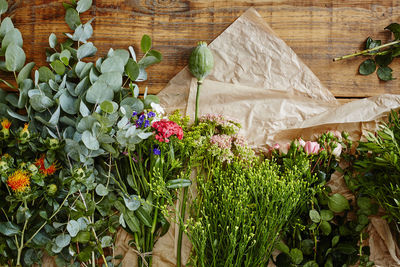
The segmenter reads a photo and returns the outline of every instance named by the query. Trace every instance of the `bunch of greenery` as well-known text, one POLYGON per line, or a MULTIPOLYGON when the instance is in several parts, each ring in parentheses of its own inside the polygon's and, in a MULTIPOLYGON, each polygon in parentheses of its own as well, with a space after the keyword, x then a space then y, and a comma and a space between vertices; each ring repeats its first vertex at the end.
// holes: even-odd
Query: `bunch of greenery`
POLYGON ((19 266, 23 263, 30 265, 39 260, 43 253, 42 249, 50 240, 51 234, 45 234, 42 230, 47 224, 47 220, 54 217, 59 213, 69 196, 68 187, 69 183, 63 179, 64 175, 57 161, 44 163, 45 154, 61 156, 65 155, 58 139, 49 138, 43 139, 29 132, 27 123, 22 127, 12 123, 7 119, 3 119, 2 123, 0 149, 2 153, 0 161, 0 173, 1 177, 0 196, 5 200, 1 202, 0 225, 0 238, 1 242, 0 251, 1 258, 0 263, 10 266, 19 266))
POLYGON ((399 233, 400 231, 398 226, 400 222, 400 207, 399 203, 400 195, 400 171, 398 161, 400 154, 400 118, 399 111, 391 111, 389 118, 387 123, 381 123, 376 133, 369 133, 365 136, 367 140, 366 142, 360 142, 357 148, 357 154, 351 159, 355 162, 349 169, 348 175, 346 177, 346 181, 350 189, 357 192, 361 197, 368 196, 374 199, 387 213, 386 217, 389 221, 393 221, 399 233))
POLYGON ((279 166, 272 162, 262 161, 245 162, 235 157, 230 164, 225 165, 216 162, 209 175, 198 175, 197 182, 198 197, 194 202, 192 217, 189 224, 188 233, 193 244, 194 266, 262 266, 267 263, 280 233, 284 228, 292 214, 297 208, 307 190, 308 183, 296 179, 299 174, 298 170, 289 170, 285 173, 280 173, 279 166))
POLYGON ((369 198, 361 198, 357 200, 358 207, 349 206, 349 201, 339 193, 331 194, 331 190, 327 183, 335 170, 339 170, 338 164, 341 154, 349 152, 353 143, 348 139, 348 134, 328 132, 320 136, 316 142, 305 142, 301 139, 291 143, 288 153, 281 153, 274 151, 273 154, 282 168, 291 168, 297 166, 303 170, 302 174, 299 178, 310 182, 310 195, 306 202, 293 217, 290 224, 290 230, 282 237, 285 242, 281 242, 276 246, 281 252, 275 260, 276 266, 334 266, 353 265, 358 262, 361 266, 370 266, 374 264, 368 260, 369 248, 362 245, 363 240, 367 237, 365 231, 369 221, 367 216, 377 211, 369 198), (319 148, 311 153, 308 146, 313 144, 319 148), (357 210, 356 216, 349 216, 350 212, 357 210))
POLYGON ((267 262, 281 230, 296 207, 306 191, 307 182, 295 181, 297 170, 288 171, 284 174, 280 173, 277 165, 268 161, 259 160, 251 149, 247 147, 243 138, 237 135, 240 125, 232 120, 228 120, 221 116, 208 115, 201 118, 198 124, 189 127, 176 116, 170 119, 182 122, 185 138, 176 144, 177 157, 181 159, 187 159, 185 164, 186 168, 182 168, 175 183, 166 184, 157 179, 154 184, 157 194, 162 196, 168 201, 162 209, 163 213, 171 217, 178 215, 178 221, 188 235, 193 245, 191 261, 194 266, 202 266, 210 264, 214 266, 259 266, 267 262), (196 174, 197 194, 191 206, 189 219, 185 222, 182 207, 186 207, 184 191, 180 210, 171 212, 170 206, 177 199, 178 191, 176 186, 187 180, 192 173, 196 174))
MULTIPOLYGON (((125 125, 130 122, 133 112, 141 113, 146 109, 150 109, 152 103, 158 103, 158 99, 144 92, 143 98, 139 99, 139 88, 136 83, 147 79, 145 68, 160 61, 162 55, 152 48, 150 36, 144 35, 141 42, 143 58, 137 61, 134 48, 116 50, 110 49, 106 57, 97 59, 95 63, 82 61, 95 55, 97 49, 88 39, 93 35, 92 20, 82 23, 79 15, 91 8, 92 0, 72 1, 68 4, 64 4, 66 11, 65 21, 74 32, 62 42, 58 42, 56 34, 52 33, 49 37, 49 48, 46 53, 49 66, 42 66, 35 70, 33 79, 31 73, 35 64, 31 62, 25 65, 26 57, 22 47, 23 41, 20 31, 15 28, 10 18, 3 19, 0 26, 1 50, 5 60, 0 62, 0 69, 14 74, 15 84, 4 81, 14 92, 0 91, 0 114, 17 125, 28 124, 24 131, 46 140, 56 140, 65 153, 61 155, 47 151, 42 159, 47 168, 57 159, 61 169, 59 188, 60 196, 67 195, 68 199, 56 208, 58 216, 52 216, 52 212, 43 212, 34 206, 30 207, 33 215, 39 211, 46 225, 34 225, 30 230, 37 231, 44 242, 40 243, 47 253, 54 256, 58 265, 62 266, 97 265, 113 266, 113 242, 117 228, 121 225, 125 225, 124 217, 113 204, 119 199, 127 210, 138 202, 135 196, 121 190, 120 184, 125 181, 127 177, 118 177, 114 172, 114 162, 127 148, 134 150, 135 145, 151 136, 142 129, 126 131, 125 125), (117 135, 125 130, 124 135, 117 135)), ((39 260, 38 254, 30 252, 23 257, 23 266, 39 260)), ((3 0, 0 3, 0 14, 7 11, 7 2, 3 0)), ((28 241, 27 234, 21 238, 21 245, 28 241)), ((8 249, 14 249, 14 244, 7 242, 8 249)), ((34 148, 40 146, 36 141, 30 144, 34 148)), ((8 153, 9 148, 3 148, 3 153, 8 153)), ((139 205, 144 206, 142 200, 139 205)))

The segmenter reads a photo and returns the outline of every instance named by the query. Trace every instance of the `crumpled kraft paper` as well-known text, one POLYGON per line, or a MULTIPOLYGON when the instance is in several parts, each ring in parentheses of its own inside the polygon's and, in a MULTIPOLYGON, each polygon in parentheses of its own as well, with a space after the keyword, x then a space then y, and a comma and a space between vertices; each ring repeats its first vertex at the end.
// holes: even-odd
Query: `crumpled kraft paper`
MULTIPOLYGON (((323 86, 319 80, 286 43, 276 35, 254 8, 250 8, 213 41, 208 46, 213 52, 215 64, 212 73, 207 77, 207 81, 214 81, 259 88, 272 89, 316 99, 324 102, 337 103, 333 95, 323 86)), ((161 104, 169 111, 180 110, 185 111, 192 81, 191 75, 186 67, 174 77, 158 95, 161 100, 161 104)))

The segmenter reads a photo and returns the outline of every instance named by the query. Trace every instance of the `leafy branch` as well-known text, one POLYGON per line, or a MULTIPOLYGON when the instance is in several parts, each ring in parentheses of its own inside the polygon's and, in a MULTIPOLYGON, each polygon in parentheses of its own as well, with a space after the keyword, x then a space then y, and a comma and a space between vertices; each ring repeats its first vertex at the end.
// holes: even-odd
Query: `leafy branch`
POLYGON ((371 74, 376 71, 378 78, 383 81, 389 81, 394 79, 392 76, 392 70, 389 66, 395 58, 400 56, 400 24, 396 23, 389 24, 385 29, 391 31, 396 39, 383 45, 381 40, 374 40, 370 37, 367 38, 364 50, 351 54, 339 57, 334 58, 333 61, 338 61, 355 57, 360 56, 368 56, 369 58, 360 64, 359 69, 359 73, 366 76, 371 74))

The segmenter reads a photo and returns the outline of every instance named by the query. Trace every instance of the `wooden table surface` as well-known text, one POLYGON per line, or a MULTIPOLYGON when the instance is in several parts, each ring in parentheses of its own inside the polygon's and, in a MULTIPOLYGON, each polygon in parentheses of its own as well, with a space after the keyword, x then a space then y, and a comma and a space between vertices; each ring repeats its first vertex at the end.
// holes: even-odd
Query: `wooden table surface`
MULTIPOLYGON (((130 44, 137 48, 144 33, 153 37, 154 48, 162 52, 164 57, 163 62, 150 68, 148 85, 151 92, 155 93, 162 89, 172 77, 185 66, 192 47, 200 40, 210 42, 222 32, 249 7, 254 7, 274 30, 303 60, 330 91, 337 97, 342 99, 366 97, 386 93, 400 94, 400 79, 387 82, 380 82, 375 74, 365 77, 358 75, 358 66, 364 59, 357 58, 333 63, 332 58, 357 51, 364 47, 364 42, 368 36, 386 42, 391 40, 392 35, 383 29, 392 22, 400 22, 400 0, 221 0, 217 1, 205 0, 93 0, 93 8, 81 17, 84 22, 90 17, 96 17, 93 23, 94 35, 92 40, 98 49, 97 56, 105 55, 109 48, 127 48, 130 44)), ((53 31, 60 39, 63 32, 71 32, 64 22, 65 11, 61 4, 64 0, 9 0, 10 8, 8 14, 13 16, 14 23, 21 31, 24 38, 24 48, 27 54, 27 62, 34 61, 38 66, 45 64, 45 47, 48 47, 48 36, 53 31)), ((391 66, 394 70, 394 77, 400 77, 400 65, 394 61, 391 66)))

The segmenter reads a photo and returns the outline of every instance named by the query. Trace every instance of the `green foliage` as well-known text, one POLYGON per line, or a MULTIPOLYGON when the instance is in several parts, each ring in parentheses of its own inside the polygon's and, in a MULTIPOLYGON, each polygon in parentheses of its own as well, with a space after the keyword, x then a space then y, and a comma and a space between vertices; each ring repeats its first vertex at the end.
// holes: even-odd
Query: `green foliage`
MULTIPOLYGON (((1 91, 0 106, 0 115, 11 120, 14 130, 1 130, 0 139, 6 140, 16 131, 19 142, 4 143, 2 153, 8 153, 15 144, 21 152, 30 150, 34 153, 45 153, 44 162, 45 166, 51 166, 55 161, 61 169, 56 179, 46 180, 32 177, 32 181, 40 188, 34 197, 40 197, 45 194, 44 206, 27 204, 33 217, 28 220, 34 224, 27 230, 25 236, 21 236, 23 217, 17 215, 15 225, 19 227, 17 245, 13 239, 3 243, 7 246, 0 249, 2 255, 0 263, 4 263, 20 254, 20 262, 24 267, 40 260, 40 254, 36 252, 41 249, 54 256, 58 265, 89 263, 94 255, 96 259, 101 258, 109 266, 113 266, 112 257, 106 257, 104 249, 111 249, 117 228, 123 224, 137 230, 149 224, 149 211, 143 208, 144 202, 138 199, 140 207, 134 211, 129 210, 133 200, 122 185, 126 181, 118 180, 113 164, 127 148, 134 151, 137 144, 142 142, 152 134, 150 130, 136 129, 129 124, 133 111, 142 112, 145 106, 159 100, 152 95, 139 100, 139 87, 135 83, 147 79, 146 67, 161 60, 161 53, 151 49, 151 39, 147 36, 150 46, 144 62, 137 62, 134 50, 130 46, 131 54, 125 49, 112 50, 103 58, 99 58, 95 64, 81 60, 94 56, 98 49, 89 40, 93 34, 92 19, 85 22, 81 21, 80 14, 88 10, 92 4, 92 0, 81 0, 77 2, 72 0, 69 4, 65 3, 66 11, 65 20, 74 33, 65 33, 68 38, 65 42, 57 40, 57 33, 52 33, 49 37, 50 49, 46 51, 48 66, 39 66, 32 78, 31 73, 35 64, 31 62, 25 65, 25 54, 22 48, 23 41, 19 30, 14 27, 10 18, 3 18, 0 29, 1 47, 5 58, 3 71, 14 72, 18 89, 6 82, 8 86, 19 91, 18 93, 1 91), (131 88, 136 88, 134 96, 130 96, 131 88), (31 138, 39 138, 43 143, 36 141, 31 142, 31 138), (24 122, 29 122, 29 129, 23 127, 24 122), (112 203, 122 203, 118 208, 112 203), (125 203, 124 198, 132 199, 125 203), (56 147, 60 152, 53 152, 56 147)), ((0 236, 2 242, 13 230, 5 218, 0 217, 0 223, 4 222, 3 232, 0 236)), ((4 3, 0 0, 0 12, 3 12, 4 3)), ((17 159, 26 157, 22 155, 14 155, 17 159)), ((15 211, 17 206, 13 204, 11 212, 15 211)), ((0 192, 5 193, 5 187, 0 192)))
MULTIPOLYGON (((298 180, 299 170, 287 170, 283 174, 279 170, 279 166, 269 161, 242 161, 235 158, 231 163, 225 166, 219 162, 215 164, 207 176, 199 174, 197 178, 197 185, 199 197, 194 201, 194 209, 188 231, 194 247, 196 266, 262 266, 266 264, 279 237, 278 233, 283 230, 291 216, 305 199, 308 183, 298 180)), ((293 256, 296 262, 300 261, 301 254, 293 250, 293 256)))
POLYGON ((357 202, 358 206, 350 206, 348 200, 339 193, 332 194, 330 187, 326 185, 335 170, 340 170, 338 166, 339 154, 346 155, 350 152, 352 144, 346 133, 335 133, 329 132, 322 135, 318 138, 320 152, 312 154, 306 152, 307 143, 301 140, 292 142, 287 153, 280 153, 275 150, 271 152, 282 165, 290 168, 303 166, 302 179, 309 181, 312 176, 316 178, 315 182, 311 182, 310 194, 307 199, 307 203, 299 208, 299 212, 291 218, 289 231, 281 237, 284 242, 278 243, 276 248, 281 251, 274 262, 278 266, 335 266, 352 265, 359 261, 360 266, 371 266, 368 247, 360 245, 367 237, 365 231, 369 223, 368 216, 378 211, 372 208, 372 201, 368 198, 361 199, 357 202), (356 218, 347 215, 352 211, 356 211, 356 218))
POLYGON ((400 120, 398 111, 391 111, 388 123, 381 123, 379 129, 376 133, 368 133, 366 136, 367 141, 358 143, 356 158, 354 160, 354 168, 349 168, 349 173, 345 178, 350 189, 357 192, 360 196, 358 200, 360 206, 367 210, 374 209, 365 200, 364 196, 369 196, 377 201, 381 207, 385 209, 387 213, 387 217, 389 221, 393 220, 397 225, 400 221, 400 208, 399 204, 400 194, 400 171, 398 161, 400 154, 399 150, 400 138, 400 120))

